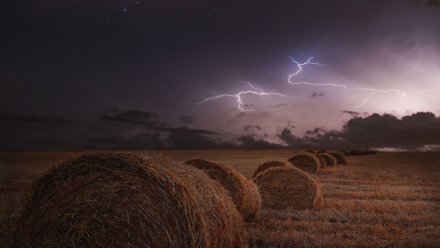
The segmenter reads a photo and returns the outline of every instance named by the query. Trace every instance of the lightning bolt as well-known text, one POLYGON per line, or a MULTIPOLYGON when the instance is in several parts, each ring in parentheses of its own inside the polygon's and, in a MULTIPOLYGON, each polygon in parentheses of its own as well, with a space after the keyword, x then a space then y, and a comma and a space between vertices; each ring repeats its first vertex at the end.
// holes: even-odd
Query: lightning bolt
POLYGON ((315 58, 314 57, 310 57, 306 62, 301 63, 295 60, 293 57, 289 56, 288 58, 294 63, 296 64, 298 68, 296 72, 292 74, 289 75, 288 81, 290 82, 291 78, 300 74, 303 70, 303 66, 308 65, 312 65, 325 66, 325 64, 316 63, 311 61, 315 58))
POLYGON ((337 87, 342 88, 347 90, 360 91, 371 92, 362 102, 354 108, 359 108, 363 106, 367 103, 369 99, 377 93, 393 93, 393 92, 402 97, 407 96, 407 92, 402 91, 398 89, 387 89, 365 88, 351 87, 347 85, 343 84, 329 83, 321 83, 299 82, 293 82, 292 79, 300 74, 304 70, 302 66, 309 65, 313 65, 324 66, 326 65, 311 61, 315 58, 311 57, 305 62, 301 63, 297 61, 292 57, 289 56, 289 59, 296 65, 298 69, 293 73, 289 75, 287 82, 292 85, 301 85, 316 86, 333 87, 337 87))
POLYGON ((364 99, 361 103, 356 106, 355 105, 355 109, 357 109, 365 105, 371 97, 372 97, 377 93, 373 92, 371 94, 364 99))
POLYGON ((371 88, 362 88, 350 87, 346 85, 342 84, 328 83, 322 83, 324 84, 319 83, 299 82, 290 82, 290 81, 287 83, 294 85, 304 85, 319 86, 323 86, 340 87, 349 90, 362 91, 380 93, 389 93, 394 92, 398 95, 403 96, 407 96, 407 92, 402 91, 398 89, 386 89, 386 90, 371 88))
MULTIPOLYGON (((389 89, 368 88, 358 87, 352 87, 345 84, 329 83, 318 83, 304 82, 302 81, 298 82, 294 82, 293 79, 294 78, 304 71, 304 67, 310 65, 321 66, 326 66, 326 64, 322 64, 314 61, 314 57, 310 57, 304 62, 300 62, 289 56, 288 58, 297 66, 297 70, 288 76, 287 84, 296 85, 316 86, 325 87, 332 87, 341 88, 346 90, 366 92, 370 92, 359 104, 355 106, 356 109, 360 108, 367 104, 370 99, 377 94, 381 94, 394 93, 399 96, 404 97, 410 94, 417 94, 425 92, 431 92, 436 90, 440 90, 440 87, 434 89, 428 90, 408 92, 393 88, 389 89)), ((249 90, 241 91, 235 94, 220 94, 210 97, 204 99, 200 102, 195 104, 198 106, 211 101, 215 101, 224 98, 235 98, 237 103, 237 108, 241 111, 254 111, 251 109, 246 109, 246 104, 244 103, 243 96, 248 94, 252 94, 260 96, 270 96, 270 95, 286 97, 292 97, 280 93, 272 92, 266 92, 256 87, 249 82, 242 82, 248 85, 251 89, 249 90)), ((440 74, 435 76, 440 78, 440 74)))
POLYGON ((203 104, 211 101, 215 101, 224 98, 235 98, 237 103, 237 108, 241 111, 253 111, 252 109, 250 110, 246 110, 245 107, 246 107, 243 99, 243 95, 252 94, 260 96, 271 96, 271 95, 275 96, 290 97, 288 96, 280 93, 270 92, 265 92, 262 90, 256 87, 252 84, 248 82, 243 83, 247 85, 252 89, 250 90, 241 91, 236 94, 221 94, 206 98, 200 102, 195 104, 199 106, 203 104))

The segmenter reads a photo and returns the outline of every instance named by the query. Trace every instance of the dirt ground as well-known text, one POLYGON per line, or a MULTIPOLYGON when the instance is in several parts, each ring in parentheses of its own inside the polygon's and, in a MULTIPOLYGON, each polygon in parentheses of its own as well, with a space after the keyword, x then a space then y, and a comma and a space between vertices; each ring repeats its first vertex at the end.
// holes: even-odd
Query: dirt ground
MULTIPOLYGON (((342 165, 322 170, 318 174, 313 176, 321 186, 324 198, 323 205, 320 209, 300 211, 294 210, 275 210, 263 209, 261 218, 248 225, 250 247, 440 247, 440 153, 379 153, 375 155, 357 156, 348 157, 349 165, 342 165)), ((67 158, 77 156, 83 152, 0 152, 0 222, 3 230, 8 229, 8 224, 23 197, 28 193, 31 181, 55 164, 67 158)), ((223 163, 231 166, 249 178, 257 166, 266 160, 286 160, 295 151, 287 149, 279 150, 189 150, 154 152, 156 156, 162 156, 171 160, 181 161, 192 158, 203 158, 223 163)), ((147 156, 153 152, 141 152, 147 156)), ((0 234, 0 247, 2 243, 0 234)))

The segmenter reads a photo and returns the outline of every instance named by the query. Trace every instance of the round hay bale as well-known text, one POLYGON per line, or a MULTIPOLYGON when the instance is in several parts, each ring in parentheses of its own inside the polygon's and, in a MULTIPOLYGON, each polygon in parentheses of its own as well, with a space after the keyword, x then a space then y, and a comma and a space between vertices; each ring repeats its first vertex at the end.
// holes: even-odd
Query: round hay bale
POLYGON ((284 162, 278 161, 267 161, 265 162, 257 167, 257 168, 254 172, 252 176, 252 178, 255 178, 260 172, 264 171, 269 168, 276 167, 282 167, 287 166, 284 162))
POLYGON ((200 210, 205 216, 204 218, 208 225, 209 232, 211 237, 211 245, 208 247, 247 247, 247 232, 245 223, 243 218, 236 208, 228 193, 219 183, 212 179, 202 171, 192 167, 178 164, 170 164, 169 169, 193 191, 197 199, 201 204, 202 208, 200 210))
MULTIPOLYGON (((165 168, 160 161, 148 161, 139 156, 129 153, 98 153, 83 155, 78 158, 66 161, 51 169, 34 183, 30 197, 25 203, 18 215, 16 223, 16 244, 20 247, 211 247, 218 242, 219 233, 213 233, 209 217, 206 208, 216 195, 211 193, 195 192, 192 186, 180 179, 178 175, 165 168)), ((202 177, 205 187, 215 187, 202 177)))
POLYGON ((315 173, 319 171, 320 166, 320 162, 316 155, 310 153, 304 152, 299 152, 287 160, 296 167, 299 168, 304 171, 310 173, 315 173))
POLYGON ((296 168, 289 166, 284 167, 276 167, 270 168, 259 174, 257 176, 254 181, 258 186, 261 194, 263 207, 275 209, 294 209, 301 210, 317 208, 321 205, 322 197, 320 189, 317 183, 306 173, 296 168))
POLYGON ((321 164, 325 164, 326 167, 334 167, 337 163, 336 159, 331 155, 327 153, 321 153, 323 154, 319 154, 318 157, 323 160, 323 163, 321 164))
POLYGON ((239 212, 241 213, 245 221, 249 221, 255 219, 259 214, 261 206, 261 201, 260 194, 256 185, 251 181, 243 176, 238 172, 228 166, 211 162, 201 159, 194 159, 184 162, 201 170, 202 170, 213 179, 223 186, 227 190, 239 212))
POLYGON ((326 168, 327 164, 326 166, 326 162, 325 159, 320 156, 322 154, 316 154, 316 155, 319 160, 320 164, 320 169, 326 168))
POLYGON ((347 162, 346 155, 344 153, 337 151, 333 151, 331 152, 327 152, 331 155, 336 159, 338 165, 339 164, 344 164, 344 165, 348 164, 347 162))

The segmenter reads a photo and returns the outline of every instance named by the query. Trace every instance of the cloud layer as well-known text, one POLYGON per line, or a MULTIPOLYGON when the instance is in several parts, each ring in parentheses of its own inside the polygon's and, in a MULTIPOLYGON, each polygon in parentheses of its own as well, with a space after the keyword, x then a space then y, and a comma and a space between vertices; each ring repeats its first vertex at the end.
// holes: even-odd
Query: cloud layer
POLYGON ((373 114, 366 117, 358 117, 358 113, 349 113, 355 116, 347 122, 340 131, 329 131, 319 128, 307 131, 305 136, 301 138, 295 137, 292 133, 290 129, 284 129, 279 136, 287 145, 294 147, 313 147, 350 149, 355 148, 376 148, 389 147, 407 149, 417 149, 429 145, 436 145, 440 144, 440 118, 429 112, 419 112, 414 114, 398 118, 390 114, 373 114))
MULTIPOLYGON (((69 122, 62 117, 42 116, 19 114, 8 114, 0 113, 0 122, 2 139, 0 145, 1 149, 92 149, 164 149, 168 148, 179 149, 253 148, 277 148, 285 146, 296 148, 331 148, 346 149, 369 148, 422 149, 438 149, 440 144, 440 118, 429 112, 420 112, 398 118, 390 114, 376 114, 360 117, 358 113, 342 111, 352 115, 351 119, 347 121, 341 130, 328 130, 319 127, 309 130, 302 136, 294 135, 295 127, 289 126, 282 129, 276 134, 279 142, 268 141, 265 126, 251 125, 242 127, 242 132, 233 134, 187 126, 173 127, 168 124, 158 120, 156 113, 133 110, 127 111, 116 111, 109 114, 105 114, 81 128, 77 122, 69 122)), ((193 123, 185 120, 189 126, 193 123)))

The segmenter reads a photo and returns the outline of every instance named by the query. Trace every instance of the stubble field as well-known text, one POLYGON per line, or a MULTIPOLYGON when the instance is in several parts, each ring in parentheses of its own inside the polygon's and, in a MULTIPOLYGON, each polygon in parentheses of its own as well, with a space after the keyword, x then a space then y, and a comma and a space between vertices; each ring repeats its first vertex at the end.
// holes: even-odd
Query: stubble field
MULTIPOLYGON (((326 168, 312 176, 320 185, 324 199, 321 209, 300 211, 294 210, 273 210, 263 209, 261 217, 253 223, 248 223, 249 247, 440 247, 440 153, 408 153, 381 153, 374 155, 348 157, 349 165, 341 165, 331 168, 326 168)), ((70 157, 77 156, 83 152, 0 152, 0 217, 2 232, 0 238, 0 247, 6 236, 10 221, 20 204, 21 199, 29 192, 30 182, 56 163, 70 157)), ((267 160, 285 160, 295 151, 287 150, 202 150, 153 152, 170 160, 182 161, 193 158, 203 158, 232 166, 244 175, 249 178, 258 165, 267 160)), ((151 152, 138 152, 147 155, 151 152)))

